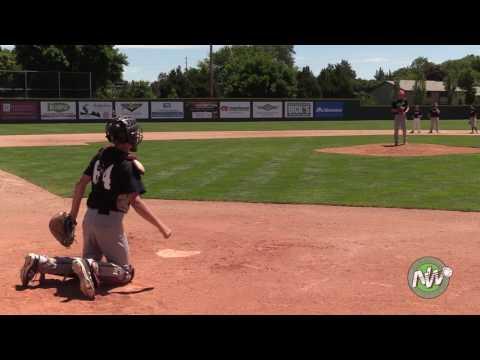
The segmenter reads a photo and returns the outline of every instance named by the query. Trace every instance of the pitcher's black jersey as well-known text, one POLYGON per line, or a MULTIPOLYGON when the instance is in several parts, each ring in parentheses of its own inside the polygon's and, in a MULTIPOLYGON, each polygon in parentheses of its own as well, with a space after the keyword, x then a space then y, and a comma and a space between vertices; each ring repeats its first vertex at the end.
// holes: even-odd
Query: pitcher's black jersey
POLYGON ((117 207, 117 197, 121 194, 126 194, 135 193, 142 194, 146 192, 139 173, 131 161, 127 159, 128 154, 114 147, 108 147, 99 151, 91 161, 84 174, 91 177, 92 190, 87 201, 87 207, 94 209, 98 209, 100 213, 108 214, 111 211, 120 211, 117 207))

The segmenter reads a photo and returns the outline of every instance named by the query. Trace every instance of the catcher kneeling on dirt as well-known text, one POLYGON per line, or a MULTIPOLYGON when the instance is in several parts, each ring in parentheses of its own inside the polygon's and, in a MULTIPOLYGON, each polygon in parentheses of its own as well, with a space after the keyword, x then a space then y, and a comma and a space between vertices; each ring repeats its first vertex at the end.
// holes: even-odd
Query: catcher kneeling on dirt
POLYGON ((22 285, 27 286, 38 273, 78 278, 81 292, 89 299, 95 299, 95 288, 101 284, 114 285, 124 285, 133 280, 134 269, 130 263, 128 242, 123 226, 123 219, 131 205, 139 215, 159 229, 165 238, 171 237, 171 230, 155 217, 139 196, 146 192, 141 178, 145 171, 142 165, 131 152, 135 152, 143 137, 141 129, 134 118, 124 116, 115 118, 106 124, 106 137, 114 145, 101 149, 93 158, 82 176, 75 186, 70 213, 59 213, 52 218, 49 225, 52 233, 59 242, 67 248, 74 242, 76 221, 82 199, 87 185, 91 183, 92 190, 87 201, 87 210, 82 223, 84 240, 82 257, 51 257, 31 253, 27 255, 20 273, 22 285), (103 255, 107 261, 102 260, 103 255))

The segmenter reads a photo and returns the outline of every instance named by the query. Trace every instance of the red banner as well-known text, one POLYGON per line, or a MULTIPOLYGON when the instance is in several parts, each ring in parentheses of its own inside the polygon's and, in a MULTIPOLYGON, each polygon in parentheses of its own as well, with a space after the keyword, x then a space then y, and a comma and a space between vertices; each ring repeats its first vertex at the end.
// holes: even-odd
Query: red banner
POLYGON ((40 103, 36 101, 30 101, 0 100, 0 120, 39 120, 40 116, 40 103))

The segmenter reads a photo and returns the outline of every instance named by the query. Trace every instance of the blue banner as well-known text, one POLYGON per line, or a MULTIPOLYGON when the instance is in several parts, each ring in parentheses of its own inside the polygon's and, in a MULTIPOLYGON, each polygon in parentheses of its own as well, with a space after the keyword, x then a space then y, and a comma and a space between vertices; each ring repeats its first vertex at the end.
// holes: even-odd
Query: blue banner
POLYGON ((315 118, 342 118, 344 113, 344 102, 332 101, 316 101, 315 103, 314 112, 315 118))

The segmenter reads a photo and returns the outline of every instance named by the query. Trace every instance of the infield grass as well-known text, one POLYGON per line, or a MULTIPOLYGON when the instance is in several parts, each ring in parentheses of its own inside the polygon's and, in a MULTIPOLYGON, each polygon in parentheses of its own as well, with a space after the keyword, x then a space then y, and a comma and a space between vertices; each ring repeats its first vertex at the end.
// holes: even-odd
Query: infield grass
MULTIPOLYGON (((480 191, 480 154, 456 155, 425 157, 372 157, 317 153, 313 150, 324 147, 357 145, 371 143, 391 143, 391 136, 359 136, 352 137, 198 140, 166 141, 147 141, 142 144, 138 155, 146 168, 145 184, 148 191, 146 198, 284 203, 325 204, 364 206, 439 209, 480 211, 480 202, 477 195, 480 191)), ((71 197, 74 184, 100 145, 93 144, 88 146, 74 146, 0 149, 0 168, 24 178, 61 196, 71 197)), ((455 136, 409 137, 410 143, 432 143, 456 146, 480 146, 480 138, 455 136)))
MULTIPOLYGON (((347 121, 343 120, 341 121, 283 121, 235 122, 192 122, 188 123, 184 122, 170 123, 141 123, 142 127, 145 132, 159 132, 163 131, 167 132, 182 131, 235 131, 298 130, 392 130, 393 124, 393 120, 379 120, 347 121)), ((60 123, 56 124, 48 123, 43 123, 39 124, 0 124, 0 135, 44 134, 73 133, 99 133, 104 132, 104 124, 96 123, 92 124, 66 123, 60 123)), ((468 133, 469 128, 466 120, 440 120, 440 129, 451 130, 464 130, 468 133)), ((430 124, 428 120, 424 120, 422 123, 422 129, 428 129, 430 124)), ((407 127, 411 128, 411 122, 409 119, 407 127)))

